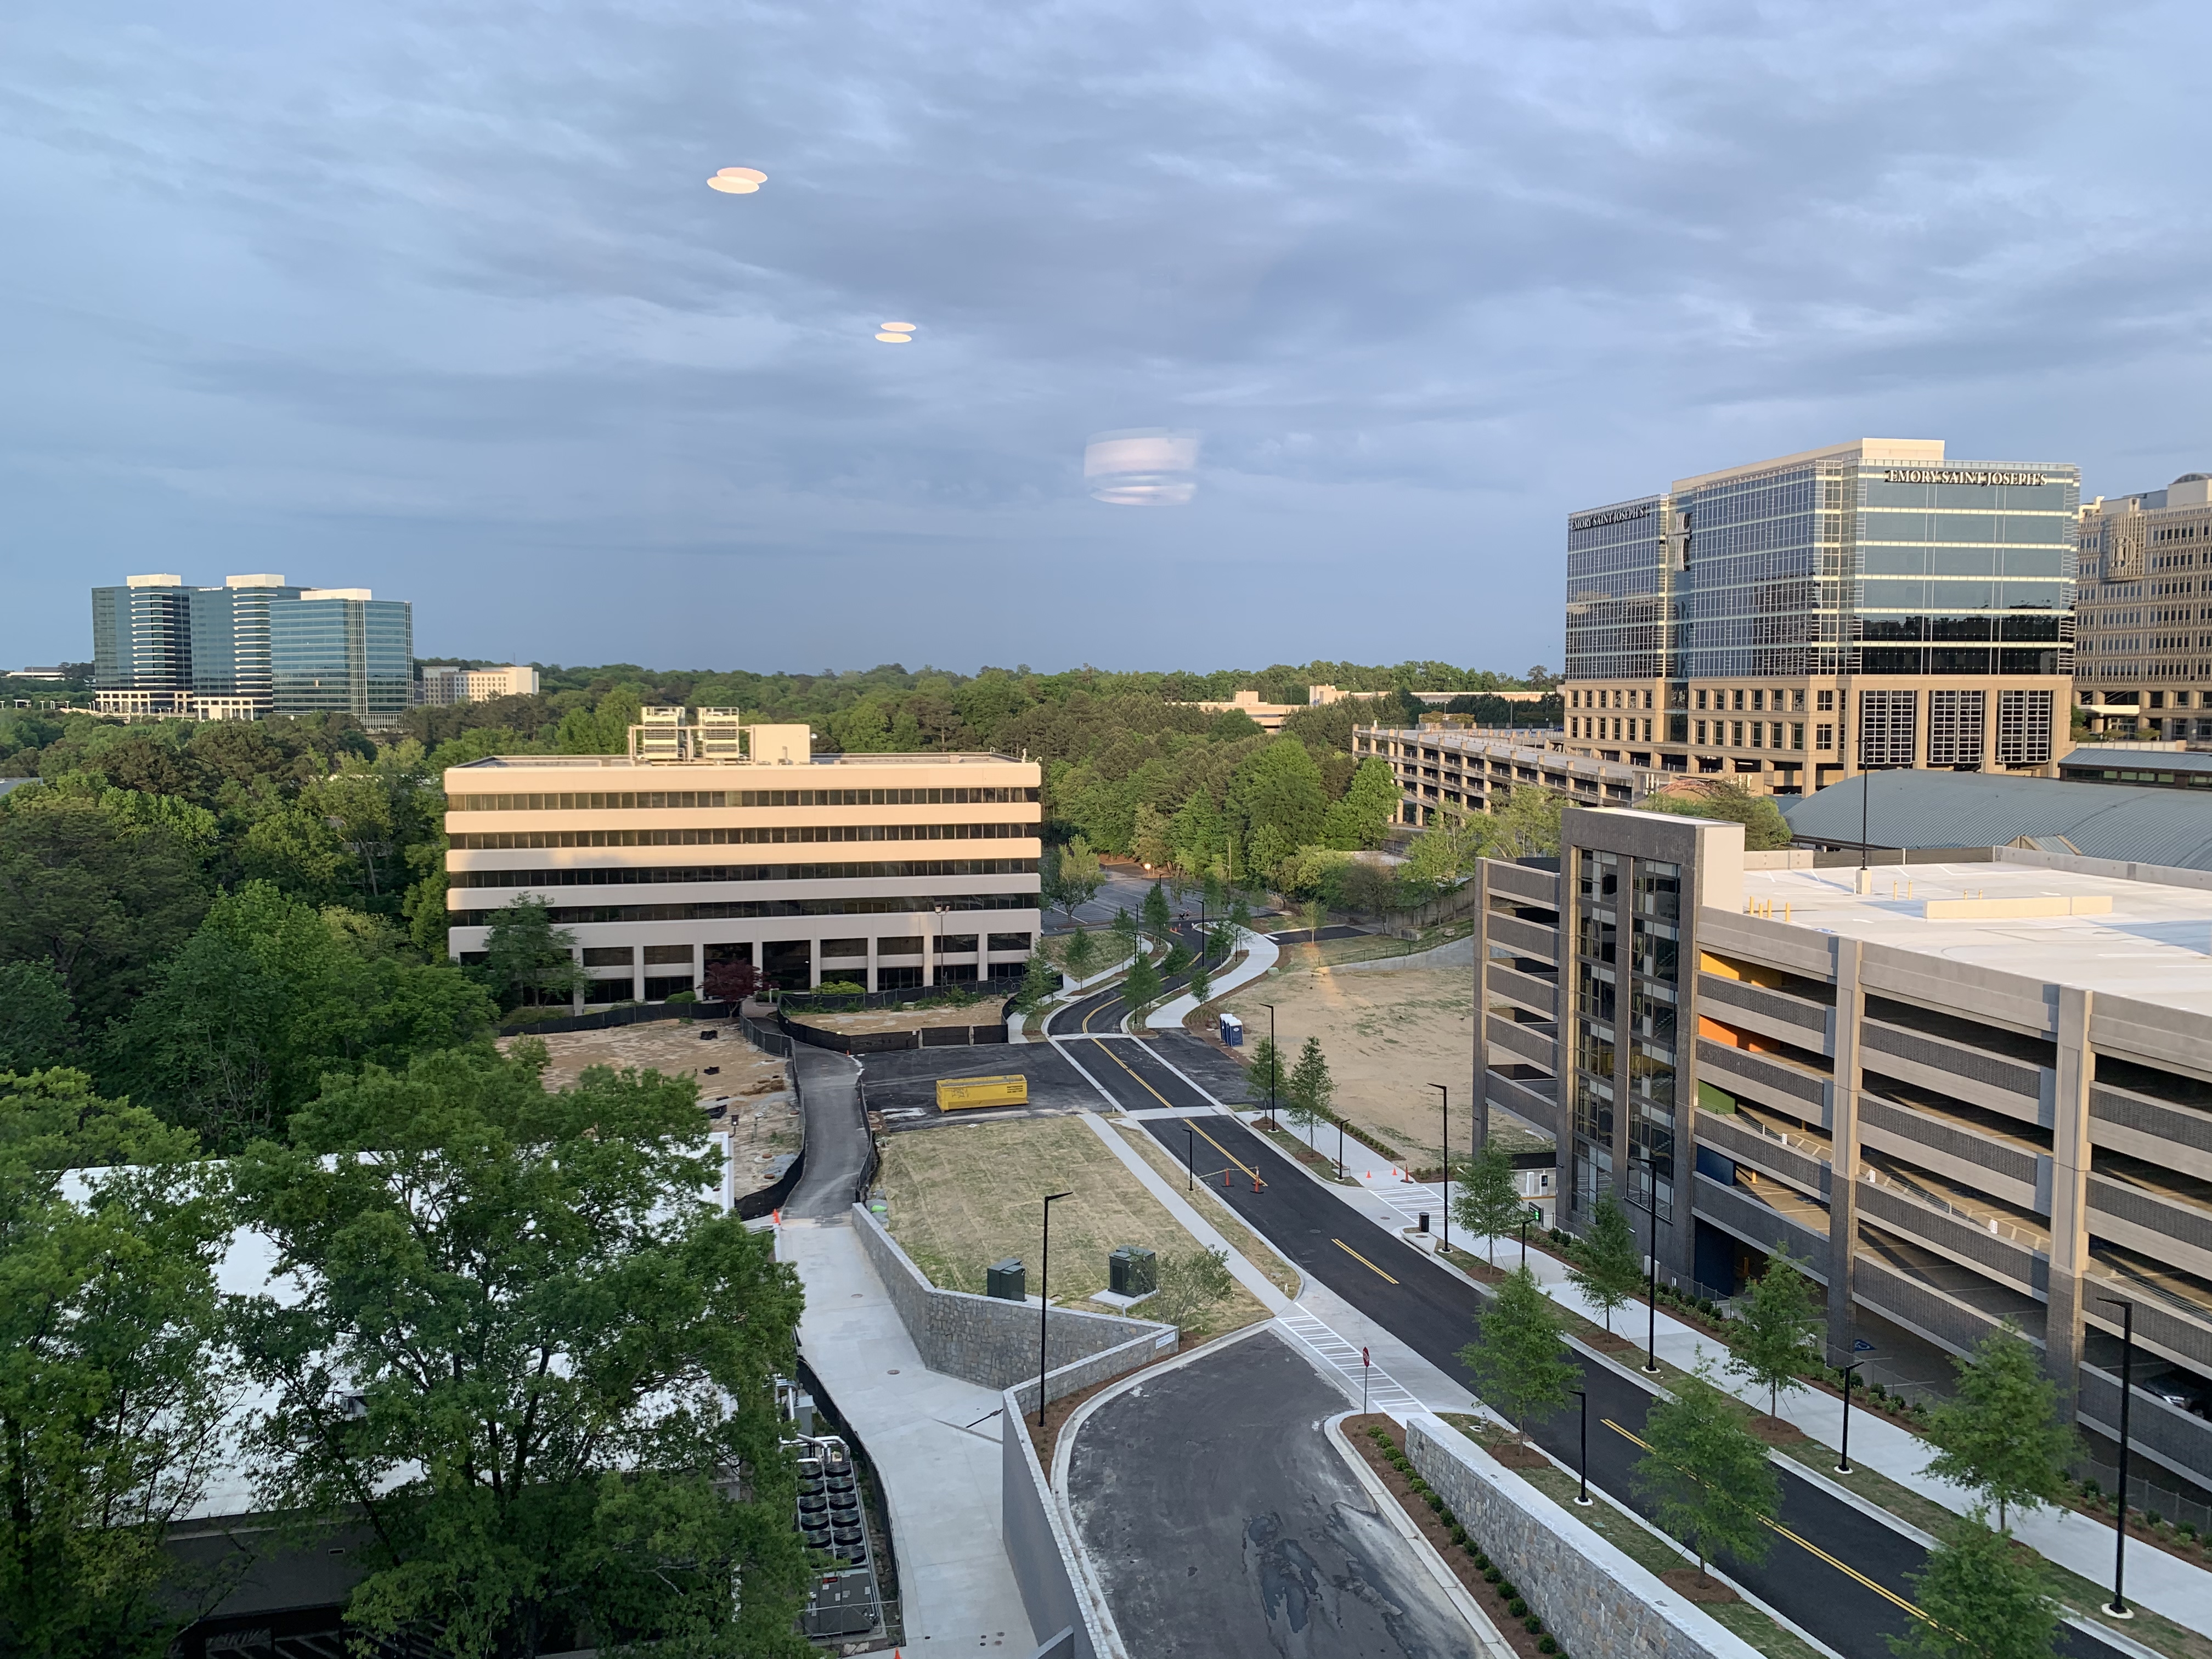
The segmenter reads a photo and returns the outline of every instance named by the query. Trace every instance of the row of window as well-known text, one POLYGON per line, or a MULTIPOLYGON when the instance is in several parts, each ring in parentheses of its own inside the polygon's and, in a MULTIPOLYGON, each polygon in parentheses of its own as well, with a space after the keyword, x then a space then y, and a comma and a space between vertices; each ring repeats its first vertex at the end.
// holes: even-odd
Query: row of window
POLYGON ((1034 823, 899 825, 823 825, 665 829, 460 832, 448 836, 449 846, 455 850, 514 850, 701 845, 755 845, 1019 838, 1036 837, 1039 825, 1034 823))
MULTIPOLYGON (((586 946, 581 951, 582 964, 588 969, 633 969, 641 963, 645 966, 691 964, 696 947, 689 944, 654 945, 586 946)), ((823 961, 866 962, 871 941, 866 938, 842 938, 820 940, 817 952, 823 961)), ((926 935, 882 936, 873 940, 878 957, 922 956, 931 942, 926 935)), ((988 953, 997 955, 1031 951, 1034 936, 1028 933, 994 933, 988 935, 988 953)), ((933 941, 939 954, 965 955, 977 952, 979 935, 954 933, 933 941)), ((734 946, 708 945, 699 948, 723 957, 733 949, 749 953, 749 944, 734 946)))
POLYGON ((964 787, 617 792, 595 793, 459 794, 448 798, 447 810, 453 812, 641 810, 933 805, 1010 804, 1037 801, 1038 791, 1033 787, 964 787))
MULTIPOLYGON (((687 921, 832 915, 927 913, 945 906, 961 911, 1036 909, 1037 901, 1035 894, 981 894, 953 896, 940 895, 874 898, 796 899, 692 903, 553 907, 549 915, 556 926, 653 921, 687 921)), ((489 926, 495 909, 449 911, 448 925, 461 927, 489 926)))
POLYGON ((703 866, 626 866, 515 870, 463 870, 448 874, 449 887, 524 890, 567 886, 623 884, 661 885, 695 883, 819 880, 1024 874, 1036 873, 1037 860, 954 860, 703 866))

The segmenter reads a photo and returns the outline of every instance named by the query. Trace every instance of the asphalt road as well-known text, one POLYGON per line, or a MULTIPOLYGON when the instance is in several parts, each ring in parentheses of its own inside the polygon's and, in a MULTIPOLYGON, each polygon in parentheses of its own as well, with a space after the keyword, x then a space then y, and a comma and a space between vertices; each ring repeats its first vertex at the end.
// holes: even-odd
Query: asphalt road
POLYGON ((1352 1475, 1322 1425, 1346 1406, 1343 1395, 1268 1329, 1191 1363, 1159 1374, 1107 1402, 1080 1425, 1070 1453, 1069 1492, 1076 1522, 1129 1651, 1162 1659, 1473 1659, 1476 1645, 1464 1620, 1352 1475))
MULTIPOLYGON (((1306 1273, 1389 1329, 1448 1375, 1467 1378, 1455 1353, 1474 1339, 1483 1301, 1468 1284, 1419 1253, 1392 1244, 1338 1198, 1237 1121, 1215 1112, 1197 1122, 1221 1152, 1258 1171, 1266 1184, 1257 1194, 1240 1180, 1221 1195, 1306 1273)), ((1849 1659, 1892 1659, 1884 1638, 1905 1628, 1911 1592, 1905 1576, 1921 1568, 1925 1552, 1883 1522, 1836 1498, 1784 1466, 1779 1535, 1761 1565, 1724 1560, 1721 1565, 1748 1589, 1849 1659)), ((1582 1384, 1589 1397, 1589 1478, 1615 1498, 1644 1510, 1630 1475, 1650 1396, 1639 1384, 1602 1365, 1584 1361, 1582 1384)), ((1572 1466, 1577 1455, 1578 1417, 1571 1410, 1533 1428, 1534 1438, 1572 1466)), ((2058 1651, 2082 1659, 2122 1659, 2119 1650, 2069 1627, 2062 1627, 2058 1651)), ((1186 1137, 1182 1122, 1159 1118, 1145 1125, 1170 1152, 1182 1158, 1186 1137)), ((1089 1044, 1122 1050, 1139 1044, 1089 1044)))
POLYGON ((843 1218, 858 1196, 858 1188, 869 1158, 870 1142, 856 1085, 860 1070, 850 1056, 793 1042, 791 1065, 798 1075, 805 1122, 805 1169, 783 1208, 794 1216, 821 1219, 843 1218))

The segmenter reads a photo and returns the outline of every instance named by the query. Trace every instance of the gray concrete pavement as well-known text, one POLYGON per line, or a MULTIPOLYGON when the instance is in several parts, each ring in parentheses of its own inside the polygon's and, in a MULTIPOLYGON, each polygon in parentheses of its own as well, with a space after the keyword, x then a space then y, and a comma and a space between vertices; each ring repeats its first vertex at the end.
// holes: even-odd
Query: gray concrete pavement
POLYGON ((1070 1450, 1066 1484, 1076 1524, 1129 1652, 1155 1659, 1470 1659, 1480 1650, 1474 1632, 1331 1445, 1323 1425, 1344 1407, 1343 1396, 1271 1328, 1147 1379, 1103 1405, 1079 1426, 1070 1450))
POLYGON ((842 1221, 853 1202, 870 1154, 870 1140, 857 1090, 860 1065, 850 1056, 794 1042, 790 1062, 799 1081, 805 1125, 805 1170, 784 1207, 786 1215, 842 1221))
POLYGON ((796 1266, 807 1293, 799 1340, 806 1361, 872 1460, 884 1488, 905 1624, 905 1648, 924 1654, 957 1649, 1027 1653, 1036 1641, 1005 1551, 1001 1527, 1002 1452, 997 1393, 927 1370, 848 1222, 831 1226, 788 1219, 778 1232, 778 1257, 796 1266))

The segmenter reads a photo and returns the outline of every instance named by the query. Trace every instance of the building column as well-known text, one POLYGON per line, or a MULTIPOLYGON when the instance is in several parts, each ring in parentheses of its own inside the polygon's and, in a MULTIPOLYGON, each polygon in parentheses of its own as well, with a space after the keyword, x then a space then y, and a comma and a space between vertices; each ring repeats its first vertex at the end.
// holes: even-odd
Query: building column
POLYGON ((1827 1307, 1827 1341, 1832 1364, 1849 1364, 1852 1352, 1857 1183, 1859 1176, 1858 1097, 1862 1083, 1861 1045, 1864 1000, 1862 986, 1863 942, 1838 937, 1834 943, 1835 984, 1830 1123, 1832 1146, 1827 1307))
POLYGON ((705 991, 705 945, 702 942, 695 942, 692 947, 692 988, 696 997, 704 1000, 705 991))
POLYGON ((645 999, 644 974, 642 962, 642 947, 634 944, 630 946, 632 985, 631 1001, 642 1002, 645 999))
POLYGON ((873 993, 878 989, 878 954, 879 937, 871 933, 866 942, 866 963, 864 981, 867 992, 873 993))
POLYGON ((2094 1010, 2094 992, 2061 984, 2059 993, 2050 1202, 2050 1251, 2045 1363, 2057 1385, 2062 1409, 2069 1421, 2077 1409, 2086 1295, 2082 1274, 2088 1259, 2087 1179, 2091 1164, 2090 1096, 2095 1059, 2089 1041, 2089 1024, 2094 1010))
POLYGON ((923 914, 924 933, 922 936, 922 985, 925 988, 933 987, 935 981, 935 969, 941 930, 941 915, 931 910, 923 914))
POLYGON ((821 981, 823 955, 822 941, 818 937, 809 942, 809 989, 818 988, 821 981))
MULTIPOLYGON (((1487 1008, 1487 974, 1488 859, 1480 859, 1474 873, 1475 916, 1473 932, 1473 1017, 1472 1060, 1474 1146, 1479 1149, 1487 1146, 1490 1127, 1486 1085, 1487 1050, 1486 1025, 1487 1008)), ((1565 1138, 1555 1136, 1555 1154, 1565 1138)), ((1563 1038, 1559 1050, 1565 1053, 1566 1045, 1563 1038)), ((1559 1006, 1555 997, 1555 1016, 1559 1006)))

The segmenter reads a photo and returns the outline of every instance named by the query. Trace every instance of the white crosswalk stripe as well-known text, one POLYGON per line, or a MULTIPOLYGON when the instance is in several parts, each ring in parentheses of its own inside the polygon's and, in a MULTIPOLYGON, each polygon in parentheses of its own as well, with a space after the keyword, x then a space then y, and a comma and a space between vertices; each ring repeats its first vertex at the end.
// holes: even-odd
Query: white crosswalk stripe
POLYGON ((1360 1348, 1346 1341, 1322 1321, 1293 1304, 1292 1311, 1278 1316, 1276 1322, 1324 1364, 1346 1378, 1355 1389, 1359 1389, 1364 1373, 1367 1401, 1370 1409, 1389 1412, 1416 1412, 1425 1409, 1421 1401, 1379 1366, 1362 1366, 1360 1348))

